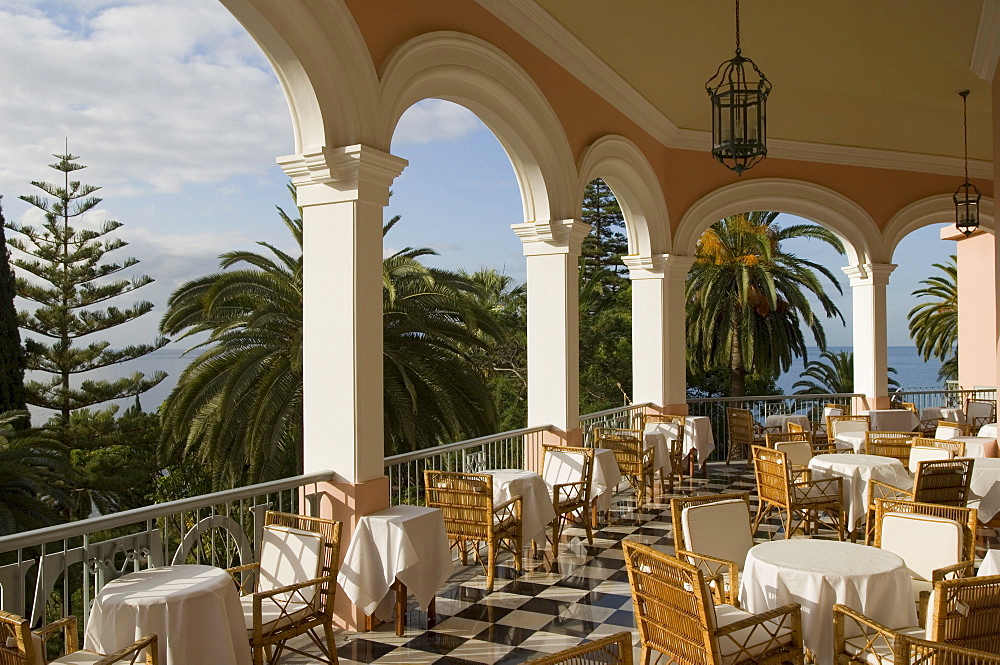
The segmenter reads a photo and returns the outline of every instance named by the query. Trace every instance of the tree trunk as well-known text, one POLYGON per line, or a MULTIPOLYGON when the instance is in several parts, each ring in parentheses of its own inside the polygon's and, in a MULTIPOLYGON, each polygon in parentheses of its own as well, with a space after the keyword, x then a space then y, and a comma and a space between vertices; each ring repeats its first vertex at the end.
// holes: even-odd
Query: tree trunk
POLYGON ((746 395, 746 377, 747 373, 744 363, 741 342, 739 317, 741 312, 738 308, 734 307, 731 314, 732 339, 730 365, 730 380, 729 397, 742 397, 746 395))

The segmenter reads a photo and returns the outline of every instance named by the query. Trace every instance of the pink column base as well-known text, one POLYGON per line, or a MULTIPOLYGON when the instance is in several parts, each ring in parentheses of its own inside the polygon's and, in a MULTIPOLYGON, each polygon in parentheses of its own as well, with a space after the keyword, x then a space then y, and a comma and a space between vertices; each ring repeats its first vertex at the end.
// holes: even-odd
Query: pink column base
POLYGON ((554 430, 541 432, 529 435, 525 441, 524 458, 524 469, 541 474, 542 461, 544 454, 543 444, 553 444, 563 446, 582 446, 582 429, 578 428, 570 431, 554 430))

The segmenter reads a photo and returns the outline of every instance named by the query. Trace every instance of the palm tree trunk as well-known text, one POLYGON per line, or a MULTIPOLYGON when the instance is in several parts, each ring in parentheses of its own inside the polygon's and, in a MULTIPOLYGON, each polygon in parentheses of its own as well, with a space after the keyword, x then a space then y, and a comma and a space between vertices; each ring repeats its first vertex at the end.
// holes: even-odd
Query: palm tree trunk
POLYGON ((746 376, 747 372, 744 363, 742 351, 740 331, 740 310, 734 306, 731 313, 731 328, 732 332, 731 339, 730 380, 729 397, 742 397, 746 395, 746 376))

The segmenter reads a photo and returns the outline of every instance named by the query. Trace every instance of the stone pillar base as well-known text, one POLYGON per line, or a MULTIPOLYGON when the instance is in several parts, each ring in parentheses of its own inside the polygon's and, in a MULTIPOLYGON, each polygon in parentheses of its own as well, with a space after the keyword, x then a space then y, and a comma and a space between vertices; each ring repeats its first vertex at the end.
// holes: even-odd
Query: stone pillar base
MULTIPOLYGON (((318 483, 317 490, 319 495, 318 508, 318 516, 343 522, 342 529, 340 555, 342 563, 360 517, 389 507, 389 479, 385 476, 361 483, 339 482, 318 483)), ((338 627, 352 631, 363 631, 365 615, 348 600, 339 588, 335 600, 335 622, 338 627)))

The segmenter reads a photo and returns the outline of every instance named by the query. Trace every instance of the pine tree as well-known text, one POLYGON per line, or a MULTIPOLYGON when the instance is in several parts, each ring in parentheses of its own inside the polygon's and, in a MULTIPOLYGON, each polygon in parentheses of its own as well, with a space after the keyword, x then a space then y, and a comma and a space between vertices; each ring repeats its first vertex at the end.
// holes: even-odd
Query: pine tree
POLYGON ((24 383, 25 357, 21 342, 14 300, 15 296, 15 279, 9 263, 10 259, 6 246, 2 208, 0 208, 0 249, 3 253, 3 260, 0 264, 0 413, 26 410, 24 383))
MULTIPOLYGON (((581 254, 581 270, 584 281, 591 279, 602 270, 606 270, 611 276, 621 277, 626 270, 621 258, 628 250, 623 213, 612 191, 604 181, 598 178, 589 183, 584 191, 583 210, 583 221, 593 227, 593 231, 584 239, 581 254)), ((609 280, 608 285, 616 290, 626 284, 623 278, 618 280, 609 280)))
POLYGON ((140 301, 122 309, 104 304, 111 299, 128 294, 152 282, 152 278, 143 275, 129 279, 107 279, 139 263, 136 258, 128 258, 118 263, 102 263, 105 255, 126 246, 125 240, 106 237, 123 224, 108 220, 96 227, 80 218, 100 204, 101 199, 91 195, 100 188, 70 180, 70 174, 84 168, 68 150, 62 155, 52 155, 59 161, 49 166, 64 175, 62 185, 39 182, 30 183, 49 196, 31 195, 19 198, 44 212, 45 221, 41 228, 7 221, 6 228, 23 236, 6 240, 8 245, 26 256, 15 255, 11 264, 31 277, 19 276, 16 281, 17 295, 38 305, 33 311, 19 311, 19 325, 35 336, 25 340, 26 369, 55 375, 48 381, 29 381, 25 385, 28 404, 58 411, 61 424, 67 424, 74 411, 113 400, 141 395, 166 377, 165 372, 157 372, 148 378, 140 372, 114 380, 72 380, 83 374, 143 356, 165 345, 169 341, 161 337, 151 343, 112 349, 107 341, 94 341, 84 345, 77 340, 130 322, 150 311, 153 303, 140 301))

